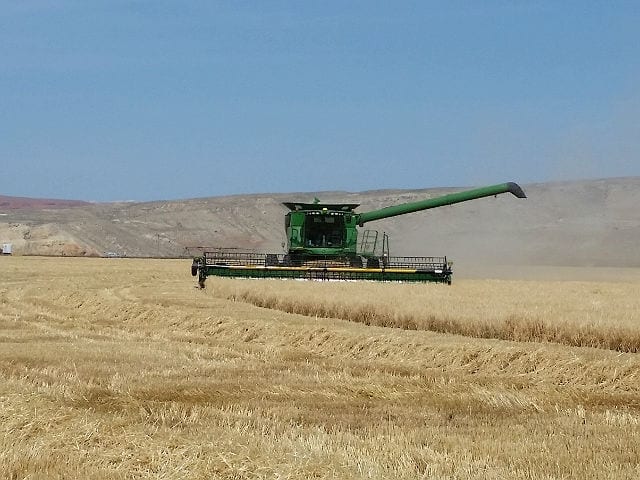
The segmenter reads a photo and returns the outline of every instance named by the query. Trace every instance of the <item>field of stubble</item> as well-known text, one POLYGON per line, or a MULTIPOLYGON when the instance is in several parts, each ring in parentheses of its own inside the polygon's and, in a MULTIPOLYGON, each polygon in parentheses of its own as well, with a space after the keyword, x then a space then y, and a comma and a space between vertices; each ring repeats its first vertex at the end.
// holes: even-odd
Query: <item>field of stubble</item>
POLYGON ((0 478, 22 479, 81 478, 387 478, 480 479, 640 479, 640 356, 640 272, 626 271, 624 281, 457 280, 452 286, 208 279, 206 291, 195 289, 187 261, 5 257, 0 265, 0 478))

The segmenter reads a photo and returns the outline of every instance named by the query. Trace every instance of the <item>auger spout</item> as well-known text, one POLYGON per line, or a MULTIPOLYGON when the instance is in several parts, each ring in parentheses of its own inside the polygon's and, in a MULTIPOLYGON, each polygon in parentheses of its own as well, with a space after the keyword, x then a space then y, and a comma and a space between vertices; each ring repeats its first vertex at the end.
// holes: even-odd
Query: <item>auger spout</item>
POLYGON ((449 194, 442 196, 388 207, 358 214, 356 222, 360 227, 365 223, 373 221, 405 214, 424 210, 453 204, 504 193, 510 193, 519 198, 526 198, 524 191, 517 183, 511 182, 504 183, 468 190, 456 193, 449 194))

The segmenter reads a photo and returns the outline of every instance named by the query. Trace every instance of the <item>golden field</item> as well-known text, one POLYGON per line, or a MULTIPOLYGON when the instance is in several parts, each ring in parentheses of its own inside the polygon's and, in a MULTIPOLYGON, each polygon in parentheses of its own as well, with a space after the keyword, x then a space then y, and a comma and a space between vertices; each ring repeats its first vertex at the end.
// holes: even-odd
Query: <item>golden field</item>
MULTIPOLYGON (((158 260, 2 257, 0 267, 0 478, 23 479, 78 478, 263 478, 640 479, 640 299, 640 272, 633 270, 602 280, 512 280, 454 279, 453 286, 209 279, 205 290, 196 289, 188 260, 158 260)), ((591 270, 584 277, 601 278, 591 270)))

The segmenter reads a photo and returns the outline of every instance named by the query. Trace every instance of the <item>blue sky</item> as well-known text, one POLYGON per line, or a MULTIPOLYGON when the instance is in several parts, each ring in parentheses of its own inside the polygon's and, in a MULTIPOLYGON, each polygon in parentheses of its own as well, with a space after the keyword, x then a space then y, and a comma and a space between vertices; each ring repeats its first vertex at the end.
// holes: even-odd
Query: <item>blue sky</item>
POLYGON ((510 181, 525 183, 556 180, 640 175, 640 2, 540 1, 238 1, 0 0, 0 194, 104 201, 173 199, 251 193, 482 185, 510 181))

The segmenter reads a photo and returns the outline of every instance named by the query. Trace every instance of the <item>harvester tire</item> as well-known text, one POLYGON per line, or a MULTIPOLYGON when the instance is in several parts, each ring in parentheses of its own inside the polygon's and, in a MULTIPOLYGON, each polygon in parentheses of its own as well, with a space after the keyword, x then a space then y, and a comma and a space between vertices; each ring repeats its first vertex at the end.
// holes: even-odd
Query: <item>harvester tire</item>
POLYGON ((267 254, 265 258, 265 266, 269 267, 270 266, 278 266, 278 259, 276 254, 267 254))

